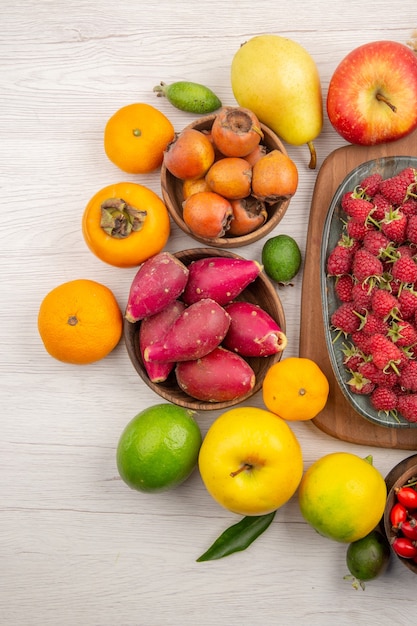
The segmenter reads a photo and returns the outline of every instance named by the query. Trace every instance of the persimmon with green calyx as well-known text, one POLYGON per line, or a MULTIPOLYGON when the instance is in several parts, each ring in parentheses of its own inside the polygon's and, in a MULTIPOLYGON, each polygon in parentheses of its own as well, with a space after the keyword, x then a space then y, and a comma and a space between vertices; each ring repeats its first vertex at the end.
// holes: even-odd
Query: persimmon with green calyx
POLYGON ((161 81, 160 84, 154 87, 153 91, 159 97, 166 97, 169 102, 176 108, 183 111, 199 114, 210 113, 220 108, 222 104, 220 100, 214 92, 210 89, 201 84, 188 81, 179 81, 169 84, 161 81))
POLYGON ((87 204, 82 219, 82 232, 87 246, 99 259, 113 266, 125 268, 138 266, 152 256, 162 251, 168 240, 170 233, 169 213, 165 205, 158 195, 148 188, 139 184, 127 182, 114 184, 103 188, 94 195, 87 204))

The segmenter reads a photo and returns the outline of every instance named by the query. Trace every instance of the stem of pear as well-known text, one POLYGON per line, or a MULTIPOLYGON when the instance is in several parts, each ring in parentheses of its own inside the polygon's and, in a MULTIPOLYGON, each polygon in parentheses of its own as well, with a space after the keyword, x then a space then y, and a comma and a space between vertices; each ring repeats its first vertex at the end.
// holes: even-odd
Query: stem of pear
POLYGON ((386 97, 379 93, 376 94, 376 99, 379 101, 384 102, 394 113, 398 110, 397 109, 386 97))
POLYGON ((312 141, 309 142, 307 142, 308 147, 310 151, 310 156, 309 169, 316 169, 317 159, 315 147, 312 141))

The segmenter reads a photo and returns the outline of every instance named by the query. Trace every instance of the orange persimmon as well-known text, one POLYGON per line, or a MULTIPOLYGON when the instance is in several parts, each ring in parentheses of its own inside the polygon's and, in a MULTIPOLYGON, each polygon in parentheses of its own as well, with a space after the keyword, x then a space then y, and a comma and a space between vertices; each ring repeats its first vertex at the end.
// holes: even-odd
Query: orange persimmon
POLYGON ((148 188, 136 183, 124 182, 114 184, 103 188, 92 197, 85 208, 82 220, 82 232, 86 243, 90 250, 101 260, 116 267, 133 267, 139 265, 152 256, 158 253, 166 246, 170 233, 169 214, 165 205, 158 195, 148 188))

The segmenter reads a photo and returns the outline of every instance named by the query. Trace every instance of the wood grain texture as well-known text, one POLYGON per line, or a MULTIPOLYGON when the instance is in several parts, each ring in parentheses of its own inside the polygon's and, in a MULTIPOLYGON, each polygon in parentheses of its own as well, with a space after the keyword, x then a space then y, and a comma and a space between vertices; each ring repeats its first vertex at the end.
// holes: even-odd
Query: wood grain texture
MULTIPOLYGON (((194 120, 194 116, 178 111, 151 92, 155 84, 182 79, 205 83, 227 104, 235 104, 230 83, 230 62, 239 45, 252 36, 267 31, 295 39, 316 58, 324 96, 335 65, 356 45, 379 39, 409 40, 416 0, 404 0, 398 5, 381 0, 376 7, 358 0, 319 0, 313 4, 298 0, 242 0, 236 5, 213 0, 193 3, 188 0, 97 0, 3 0, 0 7, 0 180, 3 216, 0 232, 1 294, 0 354, 0 529, 2 578, 0 594, 0 623, 5 626, 239 626, 243 623, 255 626, 411 625, 415 620, 415 579, 401 564, 393 563, 387 575, 356 593, 344 579, 346 547, 319 537, 302 519, 295 497, 279 510, 270 528, 248 550, 216 562, 196 564, 195 560, 236 517, 210 499, 196 471, 182 487, 161 496, 132 492, 118 478, 115 460, 116 443, 127 422, 143 409, 161 400, 138 376, 122 342, 108 358, 90 366, 78 367, 56 362, 44 351, 35 324, 41 298, 54 286, 80 276, 99 281, 111 288, 124 309, 134 272, 105 265, 88 252, 79 228, 85 204, 101 188, 116 181, 136 180, 161 194, 159 171, 139 178, 121 173, 105 158, 102 131, 108 118, 122 105, 137 101, 153 104, 169 116, 178 131, 194 120)), ((323 131, 316 142, 318 170, 308 170, 308 148, 285 146, 299 169, 299 187, 283 218, 272 234, 287 233, 299 241, 304 265, 293 286, 278 291, 285 314, 289 356, 299 354, 302 282, 306 259, 310 208, 318 172, 328 155, 345 145, 325 117, 323 131)), ((301 444, 306 468, 320 456, 338 450, 373 456, 375 465, 384 475, 407 455, 403 450, 379 447, 372 441, 362 446, 331 437, 311 423, 294 423, 292 427, 301 444)), ((194 243, 173 225, 168 249, 173 252, 190 248, 194 243)), ((235 250, 241 256, 260 260, 263 241, 235 250)), ((211 410, 197 416, 203 435, 218 413, 211 410)), ((249 404, 263 407, 259 392, 249 404)))
POLYGON ((320 281, 320 253, 324 222, 333 196, 341 182, 355 167, 369 160, 390 156, 417 156, 417 131, 394 143, 371 147, 349 146, 338 148, 326 158, 317 177, 311 205, 302 291, 302 311, 300 335, 300 355, 311 358, 317 362, 328 377, 330 384, 329 399, 324 410, 314 419, 314 424, 330 435, 354 443, 413 450, 417 449, 417 428, 407 428, 399 429, 383 427, 366 420, 357 413, 344 396, 334 376, 325 341, 320 281), (313 325, 315 333, 310 332, 313 325))

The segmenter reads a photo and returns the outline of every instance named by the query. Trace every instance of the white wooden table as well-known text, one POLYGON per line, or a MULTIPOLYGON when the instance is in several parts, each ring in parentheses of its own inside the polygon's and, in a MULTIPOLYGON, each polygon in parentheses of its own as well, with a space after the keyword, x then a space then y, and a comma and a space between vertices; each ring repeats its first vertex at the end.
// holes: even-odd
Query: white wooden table
MULTIPOLYGON (((122 180, 139 180, 118 171, 103 154, 103 128, 110 115, 121 106, 138 100, 159 106, 179 130, 195 117, 178 111, 151 93, 158 81, 191 80, 209 85, 226 104, 234 104, 230 81, 230 63, 238 46, 253 35, 271 31, 302 43, 317 61, 325 98, 330 77, 338 62, 358 44, 386 38, 406 43, 417 25, 415 0, 364 2, 335 0, 238 2, 166 0, 153 1, 3 0, 1 4, 0 67, 0 172, 2 207, 1 248, 0 450, 0 623, 5 626, 113 626, 276 625, 413 624, 416 618, 416 578, 395 560, 385 576, 367 585, 365 592, 354 590, 344 581, 346 546, 321 538, 303 521, 295 497, 278 512, 272 526, 248 550, 216 562, 197 564, 195 560, 236 517, 219 507, 207 494, 197 472, 181 487, 164 495, 143 495, 130 490, 118 478, 114 453, 121 430, 136 413, 160 400, 136 375, 122 341, 110 356, 97 364, 80 368, 56 362, 44 351, 35 322, 41 298, 55 285, 81 276, 108 284, 123 309, 134 272, 104 265, 87 250, 79 226, 85 204, 100 187, 122 180)), ((327 436, 310 423, 293 425, 302 446, 306 467, 325 453, 344 450, 374 457, 374 464, 384 475, 411 452, 350 445, 327 436)), ((293 235, 304 253, 310 203, 317 171, 308 170, 308 149, 286 146, 299 169, 300 185, 287 213, 275 232, 293 235)), ((298 274, 294 287, 279 291, 287 318, 288 356, 298 354, 302 273, 298 274)), ((331 151, 344 144, 325 117, 323 132, 316 142, 319 166, 331 151)), ((168 248, 172 251, 197 246, 173 226, 168 248)), ((260 258, 262 241, 238 252, 249 258, 260 258)), ((160 194, 159 177, 157 173, 138 179, 160 194)), ((216 415, 214 411, 198 417, 203 434, 216 415)), ((263 406, 257 396, 250 404, 263 406)))

